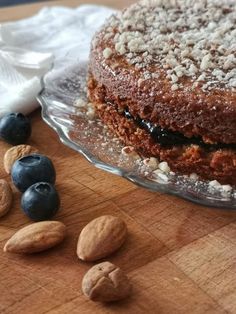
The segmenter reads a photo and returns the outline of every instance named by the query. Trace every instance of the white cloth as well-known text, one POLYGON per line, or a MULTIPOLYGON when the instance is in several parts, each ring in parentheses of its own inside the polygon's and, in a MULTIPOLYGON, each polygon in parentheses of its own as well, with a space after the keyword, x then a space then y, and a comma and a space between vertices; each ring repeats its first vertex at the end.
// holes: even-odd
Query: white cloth
POLYGON ((44 8, 36 15, 27 19, 0 25, 0 116, 8 112, 20 112, 27 114, 33 111, 38 105, 36 97, 42 88, 41 83, 42 77, 51 69, 53 65, 62 65, 70 59, 74 61, 79 60, 86 60, 88 57, 91 39, 96 30, 103 24, 105 19, 116 11, 106 7, 93 5, 84 5, 74 9, 63 7, 48 7, 44 8))

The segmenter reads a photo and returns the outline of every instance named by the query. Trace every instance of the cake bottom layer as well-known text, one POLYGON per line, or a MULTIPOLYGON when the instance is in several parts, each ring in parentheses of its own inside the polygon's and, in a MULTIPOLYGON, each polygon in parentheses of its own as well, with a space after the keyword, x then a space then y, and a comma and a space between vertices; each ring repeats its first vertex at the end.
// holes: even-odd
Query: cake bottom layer
POLYGON ((138 126, 133 119, 128 119, 120 109, 119 111, 119 104, 106 103, 106 97, 105 93, 101 98, 101 86, 99 87, 93 84, 89 85, 89 97, 91 102, 95 105, 97 114, 107 127, 122 140, 124 144, 132 146, 142 155, 148 157, 156 157, 162 161, 167 161, 172 171, 182 174, 189 174, 194 173, 198 174, 201 178, 211 180, 217 180, 223 184, 227 184, 236 185, 236 150, 228 148, 217 148, 210 150, 206 147, 195 144, 174 145, 167 147, 155 142, 148 131, 138 126))

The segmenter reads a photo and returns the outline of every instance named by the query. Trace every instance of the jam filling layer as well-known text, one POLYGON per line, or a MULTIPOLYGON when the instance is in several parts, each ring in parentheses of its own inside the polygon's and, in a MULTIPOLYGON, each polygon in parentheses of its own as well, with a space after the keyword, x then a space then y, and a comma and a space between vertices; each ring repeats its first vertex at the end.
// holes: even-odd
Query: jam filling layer
POLYGON ((154 141, 164 147, 170 147, 175 146, 195 144, 200 146, 208 150, 216 150, 225 148, 232 149, 236 149, 236 144, 226 144, 222 143, 214 144, 208 144, 204 143, 201 137, 193 137, 189 138, 185 136, 178 132, 168 130, 154 125, 150 121, 144 120, 139 117, 133 117, 129 111, 127 107, 122 114, 128 119, 133 120, 137 126, 141 128, 146 130, 151 136, 154 141))

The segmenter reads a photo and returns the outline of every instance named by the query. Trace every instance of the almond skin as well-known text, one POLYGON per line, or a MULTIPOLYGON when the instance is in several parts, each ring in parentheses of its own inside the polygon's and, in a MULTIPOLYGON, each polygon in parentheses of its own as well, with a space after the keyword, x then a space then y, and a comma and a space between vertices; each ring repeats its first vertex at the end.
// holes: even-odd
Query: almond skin
POLYGON ((35 148, 29 145, 25 145, 24 144, 20 145, 14 146, 13 147, 6 151, 5 155, 3 160, 4 166, 5 171, 9 174, 11 173, 11 168, 15 161, 29 154, 38 152, 39 151, 35 148))
POLYGON ((93 301, 106 302, 117 301, 125 298, 129 296, 131 292, 131 285, 128 278, 120 268, 109 262, 103 262, 92 267, 85 275, 82 281, 82 291, 87 297, 93 301))
POLYGON ((21 229, 14 234, 7 242, 4 247, 4 252, 19 253, 33 253, 43 251, 48 249, 62 242, 65 237, 66 233, 66 227, 63 223, 56 221, 42 221, 44 222, 39 222, 31 224, 21 229))
POLYGON ((4 216, 10 209, 11 207, 13 198, 13 194, 10 186, 7 182, 6 180, 2 179, 0 181, 0 217, 4 216))
POLYGON ((86 261, 95 261, 108 256, 109 255, 119 249, 124 242, 126 238, 127 232, 127 227, 124 221, 120 218, 109 215, 104 215, 93 220, 85 226, 81 232, 78 240, 77 249, 77 254, 80 259, 86 261))

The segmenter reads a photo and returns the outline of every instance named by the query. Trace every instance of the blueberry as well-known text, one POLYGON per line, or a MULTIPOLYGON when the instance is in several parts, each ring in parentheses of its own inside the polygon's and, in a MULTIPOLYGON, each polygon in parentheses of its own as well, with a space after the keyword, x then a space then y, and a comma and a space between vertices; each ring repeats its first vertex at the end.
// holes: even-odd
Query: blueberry
POLYGON ((23 192, 29 187, 35 183, 43 181, 48 182, 54 184, 56 177, 55 169, 51 160, 47 157, 43 155, 37 154, 31 154, 26 156, 19 159, 13 164, 11 172, 12 180, 16 187, 22 192, 23 192))
POLYGON ((22 196, 21 202, 21 206, 25 214, 32 220, 37 221, 47 220, 51 218, 55 215, 58 210, 60 206, 60 199, 58 193, 52 184, 45 182, 39 182, 34 184, 27 189, 22 196))
POLYGON ((0 137, 4 140, 10 144, 14 145, 23 144, 27 141, 31 134, 31 127, 30 120, 22 114, 20 113, 11 113, 2 117, 0 121, 0 137))

